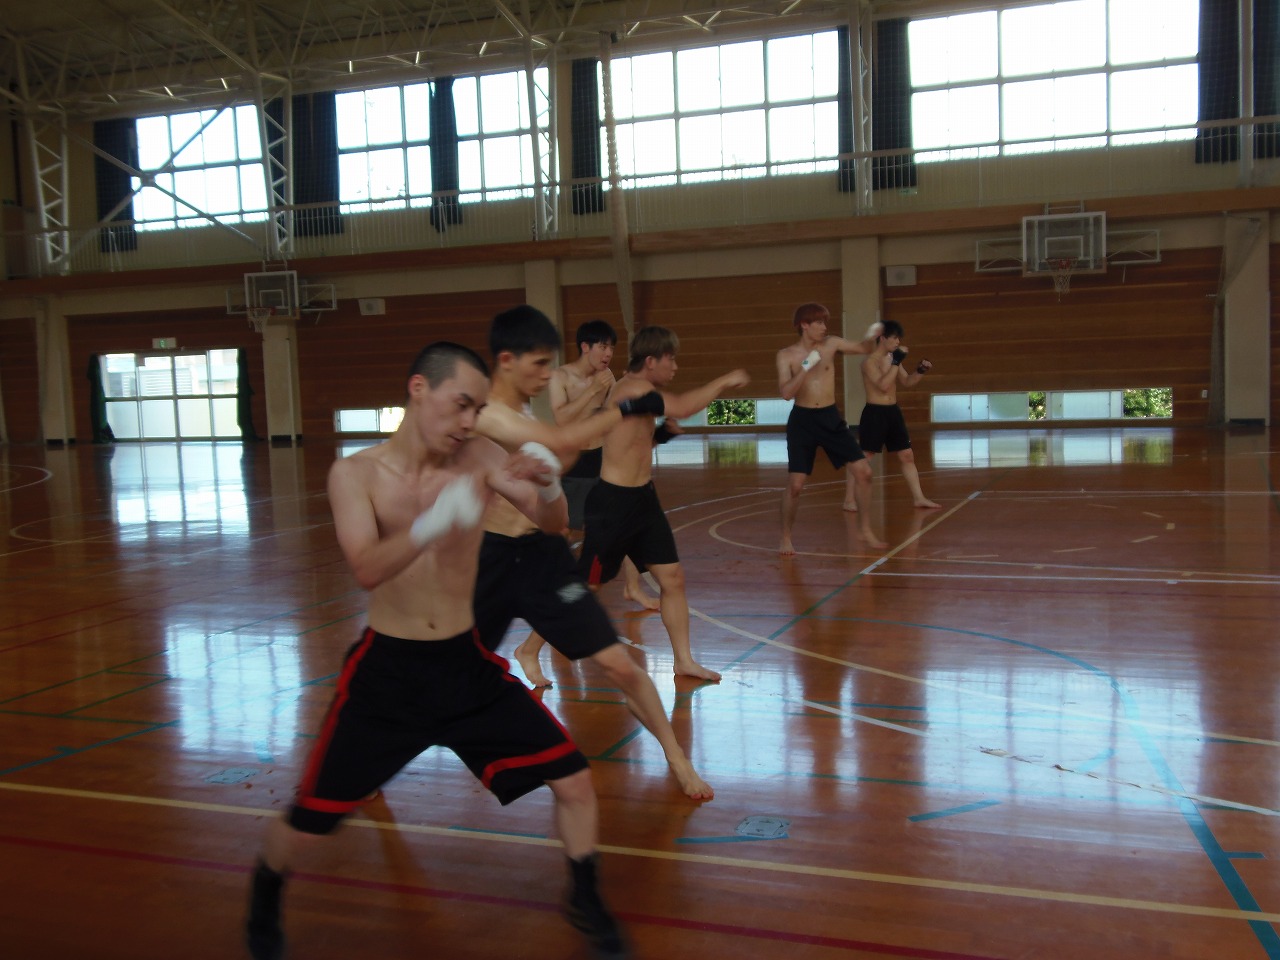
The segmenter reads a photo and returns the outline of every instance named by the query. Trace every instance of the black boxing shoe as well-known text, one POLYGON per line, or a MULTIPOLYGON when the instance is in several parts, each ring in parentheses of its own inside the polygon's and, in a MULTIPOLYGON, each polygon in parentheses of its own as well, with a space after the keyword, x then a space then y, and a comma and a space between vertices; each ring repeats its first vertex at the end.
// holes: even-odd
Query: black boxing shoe
POLYGON ((284 937, 280 921, 280 902, 285 876, 268 868, 265 863, 259 861, 253 873, 251 883, 249 911, 245 929, 246 943, 253 960, 282 960, 284 953, 284 937))
POLYGON ((569 860, 571 881, 563 907, 564 916, 573 927, 584 934, 598 958, 620 960, 629 956, 627 945, 617 922, 600 898, 596 881, 597 855, 593 853, 581 861, 569 860))

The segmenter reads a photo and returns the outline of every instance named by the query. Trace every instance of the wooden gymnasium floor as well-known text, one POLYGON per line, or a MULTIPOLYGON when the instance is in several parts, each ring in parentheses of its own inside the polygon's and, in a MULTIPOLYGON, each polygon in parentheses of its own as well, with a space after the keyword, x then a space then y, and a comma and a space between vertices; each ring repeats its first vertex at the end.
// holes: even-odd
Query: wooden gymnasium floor
MULTIPOLYGON (((915 512, 895 470, 877 480, 878 513, 892 548, 871 553, 856 540, 834 472, 822 465, 802 503, 795 559, 776 557, 780 436, 684 437, 663 449, 657 477, 687 568, 695 653, 725 674, 718 687, 672 680, 669 647, 657 616, 637 613, 612 585, 603 594, 622 635, 639 645, 690 754, 719 792, 713 803, 688 803, 665 772, 659 751, 597 674, 556 659, 546 700, 590 755, 601 800, 606 895, 628 924, 638 957, 827 960, 863 958, 1131 960, 1280 958, 1280 707, 1280 525, 1275 434, 1132 429, 920 434, 916 445, 925 485, 944 510, 915 512)), ((0 643, 0 956, 17 960, 237 958, 247 872, 267 818, 287 803, 345 650, 361 628, 363 599, 336 550, 323 489, 334 446, 126 445, 1 448, 3 613, 0 643)), ((586 958, 587 951, 555 911, 563 874, 545 790, 503 810, 447 753, 423 756, 294 877, 286 907, 292 958, 586 958)))

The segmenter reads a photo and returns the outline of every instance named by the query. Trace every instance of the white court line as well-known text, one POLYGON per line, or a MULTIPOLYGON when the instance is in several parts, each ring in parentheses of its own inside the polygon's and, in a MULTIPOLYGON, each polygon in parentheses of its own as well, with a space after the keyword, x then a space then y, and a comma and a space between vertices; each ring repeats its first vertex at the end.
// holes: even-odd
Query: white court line
MULTIPOLYGON (((1173 735, 1218 739, 1231 742, 1280 747, 1280 741, 1189 728, 1147 720, 1136 720, 1111 714, 1103 715, 1073 710, 1062 706, 1042 703, 886 670, 796 647, 737 627, 690 606, 690 615, 719 628, 747 639, 801 656, 868 673, 923 686, 1059 714, 1063 716, 1105 723, 1119 722, 1173 735)), ((859 572, 858 576, 914 576, 910 574, 888 573, 877 569, 900 551, 980 495, 980 490, 944 513, 916 534, 859 572)), ((683 530, 703 521, 691 520, 674 529, 683 530)), ((1114 582, 1115 578, 1075 578, 1061 578, 1088 581, 1094 579, 1114 582)), ((1206 580, 1207 583, 1228 583, 1223 580, 1206 580)), ((1011 577, 1008 579, 1044 579, 1029 577, 1011 577)), ((733 511, 720 511, 705 519, 733 511)), ((855 715, 843 714, 852 719, 862 719, 855 715)), ((1033 568, 1036 564, 1016 564, 1033 568)), ((1223 805, 1231 805, 1233 801, 1222 801, 1223 805)), ((731 545, 739 545, 732 541, 722 540, 731 545)), ((1244 579, 1245 584, 1258 582, 1244 579)), ((656 586, 650 577, 650 587, 656 586)), ((911 728, 913 734, 920 732, 911 728)))
MULTIPOLYGON (((1060 903, 1253 922, 1280 923, 1280 914, 1229 908, 1103 896, 1084 893, 880 873, 824 866, 599 844, 599 851, 612 855, 770 873, 912 887, 988 897, 1004 897, 1060 903)), ((0 781, 0 790, 62 797, 144 805, 263 818, 277 815, 275 811, 257 808, 41 786, 0 781)), ((426 835, 466 842, 502 843, 554 848, 562 846, 560 840, 478 829, 461 830, 430 825, 375 821, 358 816, 346 817, 346 825, 394 833, 426 835)))

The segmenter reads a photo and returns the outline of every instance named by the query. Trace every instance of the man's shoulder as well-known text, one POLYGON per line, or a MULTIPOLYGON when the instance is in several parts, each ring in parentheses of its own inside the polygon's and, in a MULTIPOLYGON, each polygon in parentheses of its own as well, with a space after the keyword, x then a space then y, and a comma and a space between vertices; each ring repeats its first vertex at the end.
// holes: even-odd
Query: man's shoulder
POLYGON ((625 376, 617 381, 613 390, 612 397, 613 401, 641 396, 658 389, 651 383, 642 377, 625 376))

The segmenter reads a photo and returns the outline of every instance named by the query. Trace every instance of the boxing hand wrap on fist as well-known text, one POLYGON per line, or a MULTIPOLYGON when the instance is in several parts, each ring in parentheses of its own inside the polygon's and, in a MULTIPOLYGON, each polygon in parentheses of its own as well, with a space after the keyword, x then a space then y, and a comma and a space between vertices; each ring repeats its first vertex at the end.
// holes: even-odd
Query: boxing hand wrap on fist
POLYGON ((618 401, 618 407, 624 417, 629 416, 649 415, 658 416, 664 414, 665 404, 662 395, 656 391, 652 391, 639 397, 618 401))
POLYGON ((550 502, 557 499, 563 493, 560 478, 562 468, 559 460, 551 450, 542 444, 530 441, 522 445, 519 452, 546 465, 549 469, 550 482, 545 485, 538 485, 538 496, 545 502, 550 502))
POLYGON ((932 366, 931 362, 927 359, 923 359, 917 364, 916 371, 917 373, 922 374, 928 373, 932 366))
POLYGON ((416 518, 410 528, 410 539, 417 547, 422 547, 446 534, 451 529, 456 527, 460 529, 475 526, 479 521, 483 511, 483 504, 475 489, 473 482, 469 477, 459 477, 444 487, 433 505, 416 518))
POLYGON ((892 352, 891 357, 891 364, 896 366, 901 364, 907 355, 907 349, 899 347, 892 352))
POLYGON ((883 331, 883 323, 878 321, 871 324, 868 328, 864 336, 864 340, 873 340, 879 337, 883 331))
POLYGON ((807 371, 816 365, 820 359, 820 355, 819 351, 815 349, 808 354, 801 363, 802 369, 807 371))

